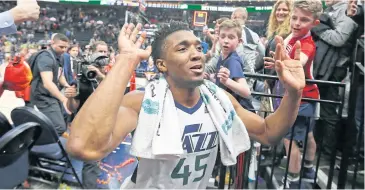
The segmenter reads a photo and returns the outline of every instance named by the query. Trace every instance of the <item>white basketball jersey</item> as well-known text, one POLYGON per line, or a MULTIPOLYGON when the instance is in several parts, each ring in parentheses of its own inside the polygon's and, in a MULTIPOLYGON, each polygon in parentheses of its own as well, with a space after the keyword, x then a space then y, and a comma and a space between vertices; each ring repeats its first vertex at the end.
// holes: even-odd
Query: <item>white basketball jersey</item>
POLYGON ((181 140, 185 154, 185 158, 173 160, 159 160, 145 159, 141 158, 139 162, 136 180, 135 184, 129 180, 127 180, 128 185, 124 184, 121 188, 133 188, 144 189, 148 188, 165 189, 205 189, 207 186, 215 164, 218 148, 218 144, 219 140, 218 133, 202 100, 202 99, 192 108, 187 108, 177 103, 176 104, 180 126, 184 128, 181 140))

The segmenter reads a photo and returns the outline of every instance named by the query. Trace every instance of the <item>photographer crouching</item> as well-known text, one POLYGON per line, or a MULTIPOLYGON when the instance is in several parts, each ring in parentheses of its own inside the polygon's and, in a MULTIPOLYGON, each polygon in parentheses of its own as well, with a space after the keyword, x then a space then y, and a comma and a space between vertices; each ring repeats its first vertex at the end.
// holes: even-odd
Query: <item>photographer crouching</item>
MULTIPOLYGON (((93 93, 99 84, 105 77, 105 68, 109 62, 109 59, 105 54, 95 53, 90 56, 82 58, 75 59, 76 64, 75 67, 76 80, 68 87, 65 88, 64 94, 68 99, 67 104, 67 108, 75 115, 81 108, 90 95, 93 93)), ((83 186, 87 189, 97 189, 97 178, 101 172, 96 161, 91 161, 89 162, 84 162, 82 172, 83 186)), ((72 125, 70 130, 72 133, 72 125)))

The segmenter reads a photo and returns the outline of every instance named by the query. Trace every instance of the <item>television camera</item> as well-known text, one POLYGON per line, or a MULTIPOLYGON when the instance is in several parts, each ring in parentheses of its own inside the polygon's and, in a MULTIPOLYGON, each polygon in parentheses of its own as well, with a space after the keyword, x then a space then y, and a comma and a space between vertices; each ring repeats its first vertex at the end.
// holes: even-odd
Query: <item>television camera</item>
POLYGON ((75 62, 76 62, 75 68, 76 78, 77 95, 79 95, 81 86, 85 86, 92 87, 94 91, 97 87, 99 83, 97 80, 97 72, 89 69, 89 66, 93 66, 99 69, 103 69, 104 66, 108 65, 109 61, 109 57, 99 53, 96 53, 89 56, 81 57, 76 58, 75 62))

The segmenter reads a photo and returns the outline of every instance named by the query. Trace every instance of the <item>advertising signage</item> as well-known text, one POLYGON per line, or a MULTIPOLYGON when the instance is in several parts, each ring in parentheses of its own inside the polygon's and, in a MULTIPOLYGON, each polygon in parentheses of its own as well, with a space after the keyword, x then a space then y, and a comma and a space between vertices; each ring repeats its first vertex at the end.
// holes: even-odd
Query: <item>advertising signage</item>
POLYGON ((194 11, 194 15, 193 24, 195 26, 203 26, 207 25, 208 12, 204 11, 194 11))
MULTIPOLYGON (((199 4, 183 4, 176 2, 158 2, 150 1, 146 2, 145 0, 39 0, 42 1, 56 2, 65 3, 88 4, 101 5, 115 5, 115 3, 118 5, 128 6, 133 7, 137 7, 141 5, 140 3, 142 2, 142 9, 148 8, 152 8, 173 9, 187 10, 196 11, 201 11, 228 12, 232 12, 237 8, 233 6, 214 6, 199 4)), ((272 6, 250 6, 246 7, 248 12, 272 12, 272 6)))

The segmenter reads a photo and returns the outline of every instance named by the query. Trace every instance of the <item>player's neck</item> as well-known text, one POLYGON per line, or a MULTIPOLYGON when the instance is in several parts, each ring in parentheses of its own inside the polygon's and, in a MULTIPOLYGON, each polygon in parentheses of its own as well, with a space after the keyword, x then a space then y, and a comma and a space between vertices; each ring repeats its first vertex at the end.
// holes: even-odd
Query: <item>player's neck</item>
POLYGON ((180 88, 176 86, 170 86, 170 90, 172 94, 175 101, 184 106, 190 108, 195 106, 199 100, 200 99, 200 95, 199 88, 195 87, 196 88, 180 88))

